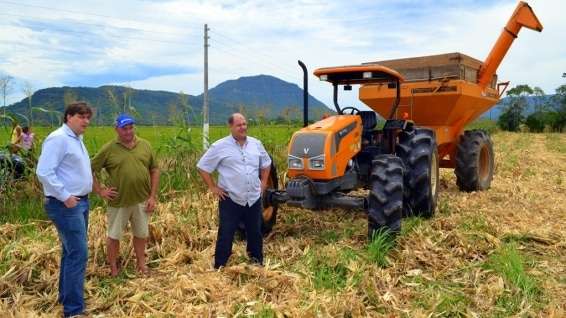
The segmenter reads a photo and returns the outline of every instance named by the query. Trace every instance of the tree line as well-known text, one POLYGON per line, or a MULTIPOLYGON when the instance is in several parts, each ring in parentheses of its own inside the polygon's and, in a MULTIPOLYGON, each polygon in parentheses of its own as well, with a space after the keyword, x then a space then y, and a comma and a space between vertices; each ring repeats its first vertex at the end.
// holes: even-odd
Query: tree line
POLYGON ((561 86, 556 89, 556 95, 546 97, 545 93, 538 87, 531 88, 529 85, 518 85, 508 91, 507 95, 508 97, 497 123, 502 130, 511 131, 550 132, 563 132, 566 127, 566 84, 561 86), (534 112, 528 114, 529 98, 535 96, 534 112))

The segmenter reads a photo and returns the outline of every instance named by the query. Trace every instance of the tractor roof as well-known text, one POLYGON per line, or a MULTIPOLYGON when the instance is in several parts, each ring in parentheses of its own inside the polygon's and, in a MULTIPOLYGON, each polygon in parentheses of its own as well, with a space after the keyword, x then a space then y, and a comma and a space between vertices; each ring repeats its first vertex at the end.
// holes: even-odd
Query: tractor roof
POLYGON ((340 84, 344 85, 349 84, 365 84, 389 82, 398 80, 403 83, 404 79, 402 75, 396 71, 387 67, 380 65, 356 65, 352 66, 345 66, 321 68, 315 70, 313 74, 321 80, 330 82, 334 84, 340 84))

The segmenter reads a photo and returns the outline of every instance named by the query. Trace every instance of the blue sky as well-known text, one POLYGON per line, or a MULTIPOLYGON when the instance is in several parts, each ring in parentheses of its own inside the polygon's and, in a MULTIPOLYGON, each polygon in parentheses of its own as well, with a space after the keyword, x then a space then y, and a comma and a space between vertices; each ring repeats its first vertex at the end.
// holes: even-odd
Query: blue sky
MULTIPOLYGON (((0 0, 0 76, 7 75, 14 77, 9 103, 23 98, 22 83, 29 82, 36 89, 54 86, 98 86, 108 84, 120 84, 142 89, 155 89, 200 94, 203 89, 203 24, 208 23, 211 29, 209 54, 210 64, 209 87, 242 76, 269 74, 300 85, 301 75, 296 60, 302 59, 311 71, 317 67, 352 64, 385 59, 454 52, 460 52, 484 60, 518 1, 450 1, 446 0, 428 1, 401 0, 375 1, 352 0, 348 1, 295 0, 287 1, 232 0, 216 1, 72 1, 0 0)), ((566 81, 561 76, 566 70, 566 21, 563 17, 566 2, 559 0, 535 0, 529 2, 545 28, 541 34, 526 29, 521 32, 498 71, 501 80, 510 80, 512 84, 527 84, 540 87, 549 94, 566 81)), ((311 94, 331 105, 331 89, 311 76, 311 94)), ((346 103, 358 106, 355 90, 345 97, 346 103)))

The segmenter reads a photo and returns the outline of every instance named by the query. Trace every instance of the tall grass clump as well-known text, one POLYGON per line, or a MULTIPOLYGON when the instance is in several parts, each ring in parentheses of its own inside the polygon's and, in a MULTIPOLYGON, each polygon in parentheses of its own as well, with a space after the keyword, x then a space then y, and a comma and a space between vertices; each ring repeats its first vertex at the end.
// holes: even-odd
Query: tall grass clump
POLYGON ((160 183, 160 192, 166 196, 173 195, 178 191, 188 190, 188 189, 200 191, 204 190, 204 185, 199 176, 196 166, 197 163, 203 153, 202 138, 202 134, 194 133, 190 127, 181 127, 173 137, 171 137, 158 148, 158 155, 160 159, 161 176, 160 183))
POLYGON ((492 270, 502 276, 507 286, 507 291, 497 299, 497 305, 508 314, 513 314, 518 312, 524 304, 531 303, 538 303, 541 297, 541 290, 537 281, 526 272, 525 268, 527 263, 525 257, 520 254, 515 243, 510 243, 502 246, 493 254, 490 257, 484 265, 485 268, 492 270))
POLYGON ((32 160, 33 154, 24 156, 25 168, 22 176, 17 176, 13 166, 9 165, 0 166, 0 224, 7 223, 27 223, 33 220, 42 220, 47 218, 43 210, 43 197, 41 187, 35 175, 35 160, 32 160))
POLYGON ((372 237, 370 242, 367 247, 367 255, 370 262, 374 263, 383 268, 388 266, 389 262, 387 256, 392 249, 395 245, 395 239, 391 233, 387 230, 381 230, 374 233, 372 237))
POLYGON ((347 285, 349 273, 347 266, 342 262, 338 260, 332 259, 326 255, 319 253, 310 252, 310 253, 306 255, 306 262, 310 271, 313 285, 316 290, 328 290, 336 292, 343 289, 347 285))

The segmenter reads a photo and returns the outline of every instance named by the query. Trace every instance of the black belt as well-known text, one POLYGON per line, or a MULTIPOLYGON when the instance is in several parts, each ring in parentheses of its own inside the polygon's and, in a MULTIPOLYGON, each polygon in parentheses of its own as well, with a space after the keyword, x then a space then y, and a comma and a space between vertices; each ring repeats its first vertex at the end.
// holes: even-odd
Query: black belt
MULTIPOLYGON (((79 198, 80 200, 87 199, 88 199, 88 194, 86 195, 79 196, 75 195, 75 197, 79 198)), ((52 196, 46 196, 46 198, 58 200, 58 199, 52 196)))

